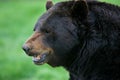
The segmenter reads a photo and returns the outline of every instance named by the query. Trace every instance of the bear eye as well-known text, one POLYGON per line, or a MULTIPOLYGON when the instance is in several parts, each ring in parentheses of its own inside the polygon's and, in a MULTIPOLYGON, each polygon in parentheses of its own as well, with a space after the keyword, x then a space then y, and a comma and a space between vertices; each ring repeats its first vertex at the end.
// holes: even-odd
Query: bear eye
POLYGON ((45 29, 47 30, 43 31, 46 33, 50 33, 50 30, 45 29))
POLYGON ((44 33, 50 33, 51 32, 50 29, 42 29, 40 30, 44 33))

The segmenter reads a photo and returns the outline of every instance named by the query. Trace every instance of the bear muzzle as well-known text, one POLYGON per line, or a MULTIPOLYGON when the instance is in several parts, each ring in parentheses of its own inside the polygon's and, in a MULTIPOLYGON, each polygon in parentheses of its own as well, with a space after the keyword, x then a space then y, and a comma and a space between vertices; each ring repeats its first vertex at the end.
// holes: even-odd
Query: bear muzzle
POLYGON ((22 48, 28 56, 32 56, 34 58, 32 59, 35 64, 39 65, 40 64, 47 63, 49 60, 50 54, 51 56, 53 52, 52 48, 51 48, 47 46, 43 43, 42 38, 43 34, 42 36, 40 33, 35 32, 25 43, 22 48))
POLYGON ((49 58, 52 54, 53 53, 51 49, 49 48, 48 48, 44 50, 43 49, 35 50, 35 49, 30 47, 25 44, 23 47, 23 49, 28 56, 32 56, 32 59, 35 64, 40 65, 48 62, 49 60, 49 58))

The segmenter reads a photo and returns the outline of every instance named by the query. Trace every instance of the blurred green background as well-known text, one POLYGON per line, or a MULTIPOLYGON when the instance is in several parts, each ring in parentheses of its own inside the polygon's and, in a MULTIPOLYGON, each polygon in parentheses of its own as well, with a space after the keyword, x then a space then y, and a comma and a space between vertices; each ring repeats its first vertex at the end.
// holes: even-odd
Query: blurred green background
MULTIPOLYGON (((61 67, 57 68, 53 68, 46 64, 39 66, 34 65, 34 64, 31 59, 31 57, 29 57, 22 51, 21 47, 27 38, 32 34, 34 25, 41 14, 43 14, 46 10, 45 11, 45 6, 46 0, 0 0, 0 80, 68 80, 69 76, 67 71, 61 67)), ((102 0, 100 1, 104 1, 119 5, 120 5, 120 0, 102 0)), ((57 2, 64 1, 62 0, 53 0, 55 4, 57 2)))

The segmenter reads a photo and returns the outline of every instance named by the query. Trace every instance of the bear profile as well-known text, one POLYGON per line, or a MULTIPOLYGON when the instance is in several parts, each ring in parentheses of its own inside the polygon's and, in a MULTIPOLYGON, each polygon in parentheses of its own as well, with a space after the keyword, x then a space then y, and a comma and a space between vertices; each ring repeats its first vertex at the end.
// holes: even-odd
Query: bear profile
POLYGON ((27 40, 23 46, 23 50, 27 53, 26 54, 33 57, 33 62, 38 65, 40 65, 46 63, 54 67, 62 66, 67 70, 69 71, 70 76, 70 80, 120 80, 120 7, 110 4, 102 2, 90 0, 84 1, 86 0, 78 0, 74 1, 75 0, 71 1, 60 2, 54 5, 53 6, 52 2, 47 2, 46 7, 47 11, 39 18, 34 28, 34 32, 32 36, 27 40))

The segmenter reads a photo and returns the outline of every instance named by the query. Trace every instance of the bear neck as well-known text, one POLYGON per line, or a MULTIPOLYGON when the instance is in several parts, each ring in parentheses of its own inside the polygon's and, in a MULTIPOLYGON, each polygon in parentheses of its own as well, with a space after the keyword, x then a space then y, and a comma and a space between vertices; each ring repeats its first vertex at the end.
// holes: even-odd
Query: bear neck
POLYGON ((91 60, 90 58, 85 60, 82 60, 82 59, 78 61, 77 60, 76 58, 76 62, 73 62, 72 65, 65 67, 69 72, 70 78, 69 80, 119 80, 120 78, 120 68, 119 70, 120 65, 119 64, 115 64, 115 65, 110 63, 109 65, 109 63, 106 59, 101 60, 97 62, 97 60, 98 60, 102 57, 98 58, 100 56, 97 56, 98 59, 92 59, 96 57, 92 57, 91 56, 91 60), (118 65, 117 66, 117 67, 114 66, 118 65), (102 60, 102 62, 100 61, 102 60))
MULTIPOLYGON (((112 55, 115 53, 111 51, 113 50, 110 51, 110 50, 106 52, 103 48, 99 50, 97 50, 103 43, 104 45, 102 46, 105 46, 105 44, 103 40, 102 43, 100 39, 100 42, 96 43, 96 40, 92 40, 88 42, 85 42, 85 43, 81 49, 79 51, 77 56, 76 54, 76 58, 74 58, 73 62, 70 64, 64 67, 69 71, 70 76, 70 80, 117 80, 117 79, 119 80, 120 78, 120 71, 119 67, 120 67, 119 63, 117 64, 112 64, 111 62, 117 58, 120 58, 118 57, 117 56, 115 57, 111 60, 111 56, 116 56, 115 55, 112 55), (92 46, 91 42, 92 43, 94 44, 95 42, 97 46, 92 46), (110 54, 105 54, 105 53, 109 53, 110 54)), ((119 53, 118 51, 116 55, 119 54, 119 53)))
MULTIPOLYGON (((119 67, 120 67, 119 63, 117 64, 112 64, 114 60, 117 60, 115 59, 120 57, 116 55, 119 55, 120 50, 119 49, 115 51, 117 53, 115 54, 114 55, 114 50, 112 50, 110 46, 106 47, 108 43, 106 41, 108 40, 103 39, 102 36, 98 36, 94 35, 95 36, 88 39, 86 39, 87 37, 85 39, 85 36, 83 41, 84 41, 82 45, 77 45, 80 46, 80 47, 75 48, 74 52, 71 54, 71 58, 67 59, 68 60, 73 59, 65 66, 64 67, 69 71, 70 75, 70 80, 114 80, 118 79, 119 80, 120 78, 120 71, 119 67), (72 59, 74 53, 75 56, 77 56, 72 59), (114 57, 113 57, 112 56, 116 56, 114 57), (111 59, 111 57, 113 58, 111 59), (116 66, 118 67, 115 67, 116 66)), ((81 39, 80 41, 82 41, 81 39)))

